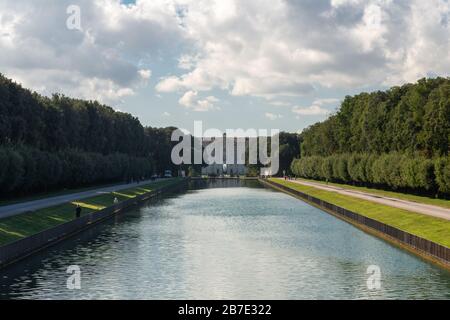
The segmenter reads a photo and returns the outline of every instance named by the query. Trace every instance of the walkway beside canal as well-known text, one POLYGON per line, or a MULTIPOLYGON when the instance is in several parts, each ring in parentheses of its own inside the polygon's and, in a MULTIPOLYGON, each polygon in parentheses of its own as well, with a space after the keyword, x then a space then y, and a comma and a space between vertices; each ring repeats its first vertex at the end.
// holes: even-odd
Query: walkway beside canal
POLYGON ((330 213, 335 216, 352 224, 363 230, 382 238, 424 258, 439 264, 446 269, 450 269, 450 240, 449 236, 450 220, 447 220, 402 209, 364 199, 354 197, 302 184, 291 180, 273 179, 261 180, 263 184, 279 190, 312 204, 330 213))
POLYGON ((122 190, 129 189, 135 187, 151 184, 156 181, 147 180, 139 183, 120 184, 112 186, 103 187, 96 189, 80 192, 45 198, 37 200, 22 202, 10 205, 0 206, 0 219, 9 217, 17 215, 26 212, 38 210, 44 208, 50 207, 69 202, 77 200, 80 200, 99 195, 106 193, 116 192, 122 190))
POLYGON ((347 189, 340 187, 333 186, 301 180, 290 180, 290 181, 298 184, 336 193, 353 197, 377 203, 426 215, 444 219, 450 220, 450 210, 442 207, 410 201, 395 198, 372 194, 365 192, 347 189))

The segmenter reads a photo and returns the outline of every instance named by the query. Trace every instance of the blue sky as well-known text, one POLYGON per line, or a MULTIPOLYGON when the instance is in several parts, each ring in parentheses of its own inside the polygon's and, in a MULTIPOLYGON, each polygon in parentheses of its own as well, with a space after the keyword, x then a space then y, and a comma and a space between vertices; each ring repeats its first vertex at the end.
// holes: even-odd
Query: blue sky
POLYGON ((138 116, 143 124, 160 127, 173 126, 191 129, 195 120, 203 120, 205 127, 226 128, 273 128, 295 132, 324 119, 337 108, 345 96, 415 81, 426 76, 447 76, 450 69, 450 29, 449 24, 450 6, 447 0, 366 0, 244 0, 59 0, 23 1, 1 0, 0 5, 0 72, 30 88, 46 95, 56 92, 85 99, 96 99, 117 109, 138 116), (72 4, 79 8, 80 29, 67 27, 67 23, 75 12, 68 10, 72 4))

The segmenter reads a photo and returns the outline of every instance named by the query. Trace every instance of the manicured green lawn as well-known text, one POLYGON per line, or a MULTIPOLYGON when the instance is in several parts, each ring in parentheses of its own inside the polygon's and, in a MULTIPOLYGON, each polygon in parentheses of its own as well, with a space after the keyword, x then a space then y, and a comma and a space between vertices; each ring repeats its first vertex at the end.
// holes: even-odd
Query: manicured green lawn
MULTIPOLYGON (((354 186, 346 184, 328 183, 329 186, 341 187, 342 188, 369 193, 377 195, 395 198, 405 200, 426 204, 444 207, 445 208, 450 208, 450 200, 439 199, 423 196, 414 195, 391 191, 362 187, 354 186)), ((327 183, 322 181, 303 179, 299 179, 297 180, 308 182, 318 183, 320 184, 327 185, 327 183)))
POLYGON ((11 205, 23 202, 38 200, 47 198, 52 197, 60 196, 74 193, 78 193, 97 189, 102 188, 113 186, 120 184, 121 183, 112 183, 110 184, 103 184, 86 187, 82 188, 66 189, 54 191, 32 195, 19 197, 12 199, 0 199, 0 206, 4 206, 11 205))
POLYGON ((318 189, 313 187, 305 186, 292 182, 275 179, 270 180, 288 187, 305 193, 328 202, 395 227, 402 230, 448 247, 450 247, 450 221, 420 214, 384 205, 379 204, 349 196, 343 195, 333 192, 318 189))
POLYGON ((107 193, 77 201, 47 208, 2 219, 0 219, 0 246, 37 233, 63 223, 68 222, 74 219, 76 205, 79 204, 82 208, 82 216, 91 212, 100 210, 106 207, 113 205, 114 199, 116 196, 120 202, 165 186, 178 182, 178 179, 160 181, 150 184, 128 189, 113 193, 107 193))

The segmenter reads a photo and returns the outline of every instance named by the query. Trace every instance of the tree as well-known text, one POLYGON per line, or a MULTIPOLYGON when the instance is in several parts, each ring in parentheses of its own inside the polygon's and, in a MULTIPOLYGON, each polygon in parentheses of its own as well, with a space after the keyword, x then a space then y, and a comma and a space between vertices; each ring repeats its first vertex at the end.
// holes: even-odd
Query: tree
POLYGON ((106 182, 115 182, 152 176, 152 171, 161 172, 167 169, 178 172, 177 167, 171 163, 170 152, 172 147, 171 134, 175 128, 164 128, 160 129, 144 128, 137 118, 125 113, 115 111, 111 108, 97 102, 70 98, 56 94, 49 98, 31 92, 0 74, 0 190, 3 195, 22 194, 69 187, 77 187, 106 182))

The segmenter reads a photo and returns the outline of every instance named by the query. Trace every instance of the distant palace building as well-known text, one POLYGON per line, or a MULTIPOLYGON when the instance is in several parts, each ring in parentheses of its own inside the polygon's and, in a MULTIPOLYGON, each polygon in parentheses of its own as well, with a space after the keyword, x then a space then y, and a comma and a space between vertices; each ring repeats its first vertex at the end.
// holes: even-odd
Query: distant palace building
MULTIPOLYGON (((223 149, 223 164, 219 164, 215 163, 215 164, 208 165, 202 168, 202 175, 215 176, 227 175, 231 176, 235 176, 239 175, 242 176, 247 174, 247 168, 245 164, 238 164, 237 151, 237 138, 226 138, 224 134, 223 149), (234 159, 233 164, 226 164, 227 154, 227 139, 234 139, 234 159)), ((203 149, 213 141, 215 141, 213 137, 212 140, 208 141, 203 140, 203 149)), ((245 163, 245 153, 241 159, 240 163, 245 163)))

